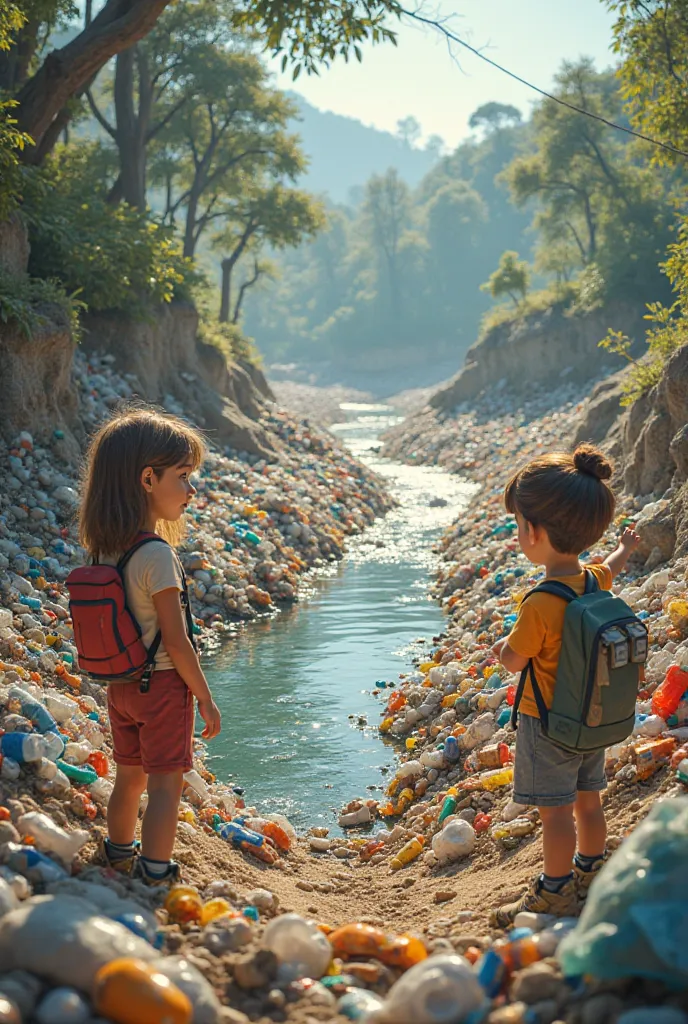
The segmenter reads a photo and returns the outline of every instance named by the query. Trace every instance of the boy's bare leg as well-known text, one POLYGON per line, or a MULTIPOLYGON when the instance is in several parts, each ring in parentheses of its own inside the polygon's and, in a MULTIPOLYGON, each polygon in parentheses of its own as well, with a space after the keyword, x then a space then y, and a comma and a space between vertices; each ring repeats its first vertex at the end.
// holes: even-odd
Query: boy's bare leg
POLYGON ((175 771, 162 774, 151 774, 148 778, 148 803, 143 819, 141 832, 142 844, 142 854, 146 859, 162 862, 171 860, 178 824, 178 812, 183 786, 183 771, 175 771))
POLYGON ((539 807, 538 809, 543 825, 543 839, 544 873, 553 878, 563 878, 571 873, 573 857, 576 849, 576 826, 574 821, 573 804, 569 804, 561 807, 539 807))
POLYGON ((597 791, 579 791, 577 797, 574 808, 578 839, 578 851, 582 856, 593 857, 602 855, 605 850, 607 834, 606 822, 601 800, 601 794, 597 791))

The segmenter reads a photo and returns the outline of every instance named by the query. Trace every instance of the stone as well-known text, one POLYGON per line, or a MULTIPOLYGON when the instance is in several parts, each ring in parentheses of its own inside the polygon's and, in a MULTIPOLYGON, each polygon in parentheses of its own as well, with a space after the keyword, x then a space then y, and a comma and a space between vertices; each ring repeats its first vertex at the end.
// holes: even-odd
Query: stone
POLYGON ((35 1012, 35 1019, 38 1024, 84 1024, 90 1019, 90 1010, 88 1004, 80 993, 73 989, 65 987, 58 987, 50 991, 40 1003, 35 1012))
POLYGON ((220 1017, 221 1024, 250 1024, 250 1019, 246 1014, 241 1011, 226 1006, 221 1008, 220 1017))
POLYGON ((452 890, 439 890, 434 893, 433 900, 435 904, 439 904, 451 901, 457 896, 457 892, 452 890))
POLYGON ((29 1019, 32 1015, 42 989, 42 984, 36 976, 26 971, 20 970, 14 970, 0 976, 0 994, 15 1004, 19 1010, 22 1018, 29 1019))
POLYGON ((162 973, 187 996, 193 1008, 193 1024, 217 1024, 220 1020, 220 1004, 211 985, 195 966, 187 959, 183 957, 163 957, 152 965, 162 973))
POLYGON ((664 1006, 646 1006, 624 1011, 617 1019, 617 1024, 688 1024, 688 1015, 676 1007, 664 1006))
POLYGON ((518 1002, 493 1010, 486 1019, 486 1024, 525 1024, 528 1008, 525 1003, 518 1002))
POLYGON ((580 1020, 582 1024, 615 1024, 619 1015, 623 1009, 623 1002, 619 997, 611 993, 600 993, 590 997, 582 1004, 580 1020))
POLYGON ((555 998, 561 990, 562 980, 548 963, 538 962, 527 967, 516 974, 511 986, 511 995, 513 999, 529 1004, 555 998))
POLYGON ((217 918, 208 926, 204 929, 202 941, 204 946, 213 954, 219 956, 226 952, 236 952, 251 941, 253 937, 253 932, 249 923, 245 918, 234 918, 227 916, 217 918))
POLYGON ((271 950, 263 949, 232 964, 235 981, 240 988, 247 990, 265 987, 277 978, 278 960, 275 954, 271 950))
POLYGON ((255 906, 261 911, 267 912, 276 910, 279 904, 279 899, 276 894, 266 889, 256 889, 246 894, 246 899, 249 904, 255 906))

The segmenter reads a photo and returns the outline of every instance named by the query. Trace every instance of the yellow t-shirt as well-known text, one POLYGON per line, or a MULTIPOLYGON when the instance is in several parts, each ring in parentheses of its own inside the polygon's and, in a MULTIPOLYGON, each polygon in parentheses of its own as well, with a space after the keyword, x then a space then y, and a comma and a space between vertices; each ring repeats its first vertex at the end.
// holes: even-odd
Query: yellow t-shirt
MULTIPOLYGON (((562 640, 564 619, 567 605, 561 598, 545 593, 535 593, 523 603, 512 631, 508 637, 508 645, 516 654, 533 660, 536 680, 549 710, 552 704, 562 640)), ((603 563, 586 566, 595 576, 601 589, 610 591, 612 583, 611 569, 603 563)), ((539 719, 539 715, 529 678, 519 707, 520 712, 539 719)), ((585 573, 570 576, 547 578, 567 585, 579 595, 583 594, 585 589, 585 573)))

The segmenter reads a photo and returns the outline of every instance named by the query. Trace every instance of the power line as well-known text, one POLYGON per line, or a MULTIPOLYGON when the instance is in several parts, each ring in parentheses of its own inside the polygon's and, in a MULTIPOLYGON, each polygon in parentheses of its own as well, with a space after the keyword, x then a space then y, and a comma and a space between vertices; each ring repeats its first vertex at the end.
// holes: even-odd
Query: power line
POLYGON ((425 17, 417 12, 412 12, 402 8, 401 13, 408 17, 431 27, 442 33, 448 41, 456 43, 501 72, 542 96, 572 111, 597 121, 608 127, 615 129, 670 152, 688 159, 688 152, 617 123, 569 102, 542 89, 499 64, 454 34, 440 21, 425 17))

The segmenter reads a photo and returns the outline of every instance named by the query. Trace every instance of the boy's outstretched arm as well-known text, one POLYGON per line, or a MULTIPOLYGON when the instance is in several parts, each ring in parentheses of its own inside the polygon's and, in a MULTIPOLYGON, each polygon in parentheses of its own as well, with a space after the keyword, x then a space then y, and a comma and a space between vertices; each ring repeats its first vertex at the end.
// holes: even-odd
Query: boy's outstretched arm
POLYGON ((639 545, 641 539, 633 527, 627 527, 622 535, 617 549, 609 556, 604 560, 604 564, 609 567, 613 578, 625 568, 629 558, 639 545))
POLYGON ((528 664, 528 659, 516 653, 508 644, 508 637, 494 644, 492 651, 500 662, 509 672, 518 673, 522 671, 528 664))

